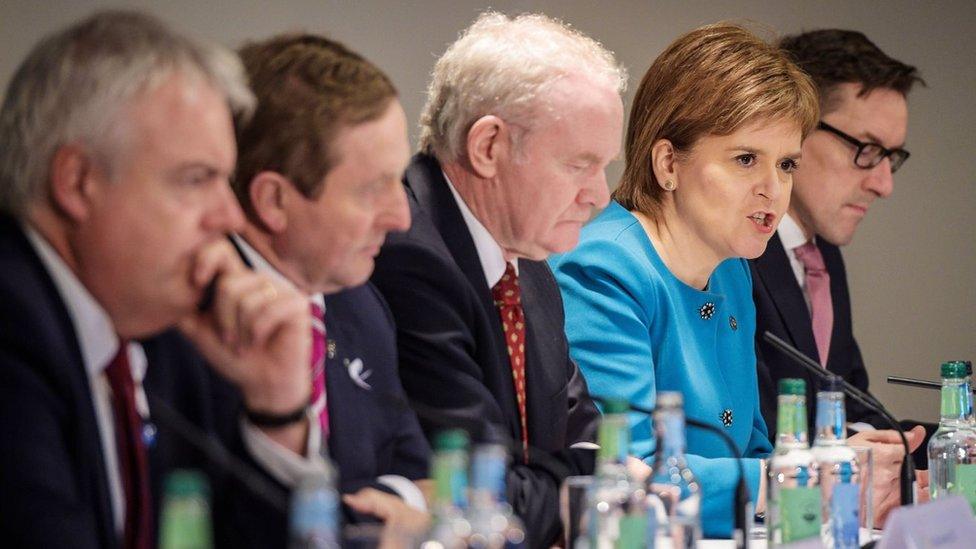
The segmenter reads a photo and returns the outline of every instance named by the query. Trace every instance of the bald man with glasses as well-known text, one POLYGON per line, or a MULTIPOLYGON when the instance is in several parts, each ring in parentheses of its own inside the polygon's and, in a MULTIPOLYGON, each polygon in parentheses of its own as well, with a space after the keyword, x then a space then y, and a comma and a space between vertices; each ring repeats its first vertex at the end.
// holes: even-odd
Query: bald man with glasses
MULTIPOLYGON (((849 291, 840 247, 850 243, 859 224, 876 200, 886 198, 893 192, 893 175, 910 156, 905 147, 908 116, 907 95, 914 84, 922 81, 915 68, 891 58, 859 32, 828 28, 783 38, 780 45, 813 77, 821 95, 821 120, 816 130, 803 142, 801 168, 794 175, 790 206, 763 256, 751 261, 757 317, 757 348, 761 406, 771 436, 775 436, 777 417, 777 382, 784 377, 806 379, 809 430, 812 434, 819 380, 761 339, 767 330, 791 343, 820 365, 864 391, 868 391, 868 377, 860 351, 853 334, 849 291)), ((848 399, 846 404, 851 443, 874 447, 875 524, 881 525, 888 512, 899 503, 898 479, 902 453, 901 441, 878 414, 848 399)), ((918 426, 906 433, 913 450, 922 446, 926 431, 918 426)))

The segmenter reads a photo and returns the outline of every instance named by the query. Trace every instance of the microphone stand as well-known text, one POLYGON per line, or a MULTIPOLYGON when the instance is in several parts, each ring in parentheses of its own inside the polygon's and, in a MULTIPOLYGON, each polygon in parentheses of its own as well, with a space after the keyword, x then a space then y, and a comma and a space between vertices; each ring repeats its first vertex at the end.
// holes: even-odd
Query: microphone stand
MULTIPOLYGON (((734 440, 724 431, 710 424, 691 418, 685 415, 685 423, 689 426, 704 430, 717 435, 721 438, 734 457, 737 467, 738 477, 734 500, 734 525, 736 532, 734 536, 737 548, 748 549, 749 541, 748 517, 746 515, 746 508, 750 506, 750 493, 746 481, 744 469, 742 462, 743 456, 734 440)), ((630 411, 652 417, 655 410, 628 403, 627 406, 630 411)), ((609 399, 598 397, 590 395, 593 400, 602 404, 606 403, 609 399)))
MULTIPOLYGON (((881 415, 899 435, 903 446, 904 458, 902 466, 900 488, 902 505, 910 505, 914 502, 913 485, 915 478, 914 464, 909 446, 903 430, 898 421, 887 411, 883 405, 872 396, 853 386, 845 380, 841 379, 842 384, 845 394, 857 402, 881 415)), ((819 364, 785 341, 766 330, 762 338, 779 350, 796 363, 818 378, 826 380, 828 373, 819 364)))

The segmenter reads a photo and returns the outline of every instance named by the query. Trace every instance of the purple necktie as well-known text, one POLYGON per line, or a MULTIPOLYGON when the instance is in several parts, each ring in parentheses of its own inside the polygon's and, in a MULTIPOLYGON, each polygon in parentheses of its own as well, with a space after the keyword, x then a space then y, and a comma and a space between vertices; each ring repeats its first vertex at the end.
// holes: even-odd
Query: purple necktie
POLYGON ((796 256, 804 266, 806 291, 810 301, 812 325, 821 365, 826 368, 834 319, 830 289, 830 277, 826 270, 822 254, 818 247, 813 242, 809 242, 794 249, 796 256))
POLYGON ((317 413, 322 430, 323 440, 328 437, 329 431, 328 411, 326 403, 326 379, 325 368, 326 346, 326 330, 324 322, 324 309, 316 304, 311 302, 310 307, 312 318, 312 349, 311 358, 312 392, 311 401, 313 410, 317 413))
POLYGON ((124 537, 122 545, 123 549, 147 549, 151 547, 152 519, 149 471, 147 451, 142 436, 142 420, 137 411, 135 401, 135 387, 127 354, 128 343, 122 340, 117 354, 105 370, 112 392, 112 402, 118 458, 118 462, 125 500, 125 518, 124 537))

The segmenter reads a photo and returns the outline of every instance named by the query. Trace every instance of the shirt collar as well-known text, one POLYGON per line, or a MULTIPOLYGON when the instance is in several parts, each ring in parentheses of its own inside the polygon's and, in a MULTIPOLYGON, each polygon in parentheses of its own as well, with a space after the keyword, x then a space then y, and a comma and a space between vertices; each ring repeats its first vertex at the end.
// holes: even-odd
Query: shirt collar
MULTIPOLYGON (((241 236, 237 234, 232 234, 231 237, 234 242, 242 252, 246 261, 251 265, 254 271, 269 276, 274 280, 290 288, 295 288, 295 284, 281 273, 241 236)), ((320 293, 316 293, 309 296, 309 301, 315 304, 325 311, 324 296, 320 293)))
MULTIPOLYGON (((90 293, 48 242, 30 226, 25 225, 24 230, 28 239, 54 283, 68 311, 79 345, 86 370, 90 376, 100 374, 117 354, 119 346, 119 338, 108 314, 90 293)), ((132 376, 137 377, 135 371, 132 376)))
MULTIPOLYGON (((473 241, 489 288, 494 287, 501 279, 505 272, 507 265, 502 248, 480 221, 476 218, 457 191, 447 174, 442 171, 449 188, 458 206, 473 241)), ((516 274, 518 274, 518 260, 516 259, 513 263, 516 274)))
MULTIPOLYGON (((808 241, 798 223, 788 214, 784 214, 778 226, 778 231, 782 244, 786 250, 792 250, 807 243, 808 241)), ((815 237, 811 240, 815 242, 815 237)))

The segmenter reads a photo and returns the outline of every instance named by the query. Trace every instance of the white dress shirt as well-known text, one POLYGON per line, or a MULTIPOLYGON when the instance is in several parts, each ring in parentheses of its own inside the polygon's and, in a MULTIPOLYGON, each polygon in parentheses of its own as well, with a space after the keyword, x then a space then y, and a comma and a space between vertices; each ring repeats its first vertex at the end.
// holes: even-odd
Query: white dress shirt
MULTIPOLYGON (((107 313, 83 285, 46 240, 32 228, 25 225, 24 232, 53 281, 67 310, 78 341, 91 390, 102 447, 116 532, 121 536, 125 526, 125 500, 120 476, 113 417, 112 394, 105 370, 118 351, 119 338, 107 313)), ((254 458, 282 483, 293 487, 304 473, 325 473, 325 465, 318 454, 319 437, 314 435, 317 429, 310 429, 307 459, 301 457, 273 441, 257 428, 242 420, 243 438, 254 458)), ((139 342, 130 342, 127 349, 128 359, 135 388, 136 408, 145 423, 149 421, 149 407, 142 384, 147 366, 147 357, 139 342)))
MULTIPOLYGON (((382 475, 375 480, 396 492, 405 503, 421 511, 427 511, 426 501, 421 490, 411 480, 399 475, 382 475)), ((242 237, 235 234, 232 238, 254 270, 256 272, 266 274, 287 287, 295 288, 294 284, 282 274, 242 237)), ((320 450, 326 446, 321 439, 321 430, 317 418, 318 410, 312 410, 314 421, 310 430, 309 456, 316 456, 318 461, 324 464, 324 460, 321 456, 327 453, 320 450), (314 438, 314 448, 311 446, 314 438)), ((257 450, 252 445, 263 445, 255 435, 262 434, 254 426, 241 422, 245 435, 245 442, 252 451, 257 450)), ((302 470, 303 465, 297 463, 293 464, 281 463, 282 468, 287 469, 279 471, 286 478, 295 478, 286 471, 299 467, 298 472, 302 470)), ((326 311, 323 294, 314 294, 309 297, 309 302, 315 304, 326 311)), ((323 395, 323 403, 326 403, 327 396, 323 395)), ((276 474, 279 480, 284 480, 276 474)))

